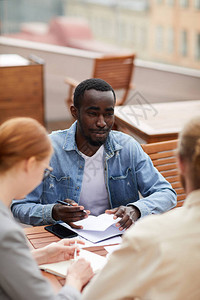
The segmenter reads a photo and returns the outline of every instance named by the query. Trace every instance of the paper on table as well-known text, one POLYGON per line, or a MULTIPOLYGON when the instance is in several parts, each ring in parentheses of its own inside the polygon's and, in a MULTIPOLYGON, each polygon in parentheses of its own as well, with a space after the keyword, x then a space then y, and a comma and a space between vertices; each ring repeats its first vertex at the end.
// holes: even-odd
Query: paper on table
MULTIPOLYGON (((64 278, 66 277, 67 269, 74 260, 72 258, 71 260, 63 261, 57 263, 45 264, 39 266, 39 268, 48 272, 52 274, 60 276, 64 278)), ((91 263, 91 266, 94 272, 95 273, 99 271, 105 265, 106 261, 107 261, 105 257, 99 255, 86 250, 81 249, 78 258, 81 257, 85 258, 85 259, 91 263)))
POLYGON ((115 236, 122 235, 123 233, 123 231, 121 231, 116 227, 113 224, 104 231, 85 230, 81 229, 76 229, 72 228, 67 224, 63 222, 59 224, 70 229, 75 232, 79 235, 92 242, 95 243, 102 241, 115 236))
POLYGON ((94 243, 89 241, 84 238, 80 236, 78 236, 78 240, 79 239, 85 242, 85 244, 84 245, 80 244, 78 245, 80 249, 81 248, 97 246, 103 246, 107 245, 120 244, 122 240, 121 236, 118 236, 112 237, 102 241, 94 243))
POLYGON ((112 214, 107 214, 105 213, 98 216, 89 215, 86 219, 85 219, 75 222, 76 225, 82 225, 84 230, 102 231, 103 231, 109 227, 113 224, 117 223, 120 218, 114 219, 112 214))
POLYGON ((75 232, 79 235, 92 242, 95 243, 105 240, 112 237, 122 235, 124 231, 120 231, 118 227, 115 226, 116 220, 113 219, 113 215, 103 214, 97 217, 91 216, 87 216, 89 217, 85 219, 74 223, 85 226, 83 228, 85 229, 76 229, 71 227, 67 224, 63 222, 59 223, 61 225, 70 229, 75 232), (105 219, 105 223, 104 225, 104 221, 105 219), (95 228, 96 230, 93 229, 95 228))

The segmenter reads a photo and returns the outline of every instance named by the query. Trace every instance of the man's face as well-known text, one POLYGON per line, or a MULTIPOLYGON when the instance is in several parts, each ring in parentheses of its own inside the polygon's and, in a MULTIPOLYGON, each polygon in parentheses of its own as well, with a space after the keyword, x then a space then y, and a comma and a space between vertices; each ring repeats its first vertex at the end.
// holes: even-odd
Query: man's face
POLYGON ((77 129, 77 134, 83 139, 93 146, 100 146, 105 143, 107 137, 113 125, 114 121, 114 96, 112 91, 97 91, 93 89, 89 90, 86 90, 78 112, 77 122, 78 120, 77 129))

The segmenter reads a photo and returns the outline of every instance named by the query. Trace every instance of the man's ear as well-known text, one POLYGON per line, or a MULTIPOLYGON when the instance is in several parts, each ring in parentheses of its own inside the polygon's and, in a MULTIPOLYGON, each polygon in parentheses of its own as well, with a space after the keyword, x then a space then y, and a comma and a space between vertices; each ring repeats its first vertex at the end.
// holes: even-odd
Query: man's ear
POLYGON ((71 114, 76 121, 78 118, 78 109, 73 105, 72 104, 70 108, 71 114))
POLYGON ((183 159, 184 158, 180 158, 182 157, 178 154, 177 156, 177 160, 179 173, 180 175, 184 175, 185 173, 185 163, 183 159))

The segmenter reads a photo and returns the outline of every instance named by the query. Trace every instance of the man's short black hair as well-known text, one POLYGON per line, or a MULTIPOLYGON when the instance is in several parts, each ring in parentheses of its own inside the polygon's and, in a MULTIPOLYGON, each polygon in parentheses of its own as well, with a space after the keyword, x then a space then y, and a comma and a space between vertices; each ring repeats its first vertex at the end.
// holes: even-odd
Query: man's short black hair
POLYGON ((99 91, 111 91, 113 92, 114 100, 114 104, 116 101, 116 96, 114 91, 110 84, 103 80, 98 78, 90 78, 92 79, 87 79, 81 82, 75 89, 73 99, 74 106, 79 109, 81 105, 81 102, 84 96, 84 92, 87 90, 89 90, 93 89, 99 91))

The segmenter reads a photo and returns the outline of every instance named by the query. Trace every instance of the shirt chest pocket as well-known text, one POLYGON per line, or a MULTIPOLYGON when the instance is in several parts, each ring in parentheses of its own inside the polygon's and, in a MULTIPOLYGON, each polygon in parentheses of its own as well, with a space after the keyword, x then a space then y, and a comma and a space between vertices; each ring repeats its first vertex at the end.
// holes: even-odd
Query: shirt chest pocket
POLYGON ((48 179, 45 180, 43 184, 44 186, 44 194, 43 192, 45 202, 45 198, 47 203, 51 202, 52 203, 56 202, 58 200, 63 200, 67 198, 71 198, 73 186, 73 184, 72 180, 70 176, 59 176, 59 177, 52 174, 51 174, 48 179))
POLYGON ((138 192, 137 188, 136 181, 134 178, 134 175, 131 168, 127 168, 121 175, 113 176, 115 175, 110 175, 109 178, 109 186, 111 198, 113 203, 115 207, 117 207, 121 205, 126 205, 131 202, 138 200, 138 192))

